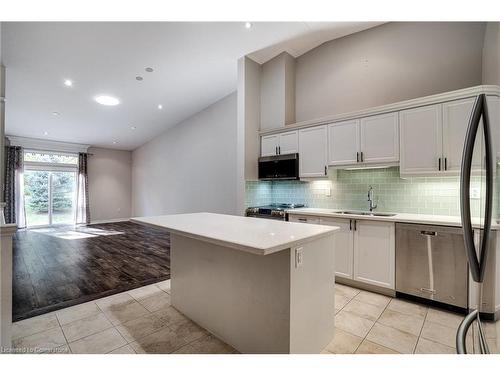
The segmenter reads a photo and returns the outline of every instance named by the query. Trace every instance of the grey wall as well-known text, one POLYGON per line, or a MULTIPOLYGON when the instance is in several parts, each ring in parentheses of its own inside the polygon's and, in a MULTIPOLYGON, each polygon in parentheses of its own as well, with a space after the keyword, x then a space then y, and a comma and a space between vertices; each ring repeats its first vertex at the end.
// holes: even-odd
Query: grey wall
POLYGON ((482 52, 485 23, 412 23, 391 23, 328 42, 299 57, 296 62, 296 120, 301 121, 390 103, 423 96, 481 84, 482 78, 482 52))
POLYGON ((483 50, 483 63, 482 67, 483 69, 482 76, 483 84, 487 84, 500 85, 500 22, 489 22, 486 26, 483 50))
POLYGON ((88 163, 89 185, 89 193, 91 216, 91 222, 119 219, 127 219, 131 217, 131 176, 132 152, 91 147, 88 152, 92 154, 89 158, 88 163))
POLYGON ((236 93, 233 93, 165 132, 132 152, 132 194, 133 216, 139 216, 206 211, 235 214, 237 205, 236 194, 237 181, 236 176, 236 124, 237 120, 236 105, 236 93))

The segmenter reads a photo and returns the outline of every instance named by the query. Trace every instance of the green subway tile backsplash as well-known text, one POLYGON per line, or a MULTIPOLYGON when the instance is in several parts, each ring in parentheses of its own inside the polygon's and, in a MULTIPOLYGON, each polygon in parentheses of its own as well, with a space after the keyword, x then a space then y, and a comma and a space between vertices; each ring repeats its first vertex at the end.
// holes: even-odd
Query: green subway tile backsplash
MULTIPOLYGON (((341 209, 355 209, 368 210, 367 191, 369 186, 373 186, 375 202, 378 206, 376 210, 394 212, 460 216, 459 199, 459 177, 416 177, 405 179, 399 178, 399 167, 382 169, 348 170, 330 170, 328 179, 319 179, 308 182, 300 181, 277 181, 269 182, 247 181, 246 186, 246 206, 257 206, 272 203, 304 203, 307 207, 341 209)), ((480 216, 480 200, 471 200, 472 216, 480 216)), ((471 187, 481 189, 481 177, 472 177, 471 187)), ((495 199, 495 206, 498 199, 495 199)))

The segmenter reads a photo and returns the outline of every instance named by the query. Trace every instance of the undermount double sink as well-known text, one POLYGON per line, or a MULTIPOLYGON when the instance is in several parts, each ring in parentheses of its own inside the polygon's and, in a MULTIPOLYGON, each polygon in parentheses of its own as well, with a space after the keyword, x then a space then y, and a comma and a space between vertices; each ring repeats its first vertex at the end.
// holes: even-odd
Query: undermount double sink
POLYGON ((356 211, 344 210, 340 210, 338 211, 334 211, 332 212, 337 214, 354 215, 370 216, 387 217, 391 217, 396 215, 397 214, 389 213, 380 213, 365 211, 356 211))

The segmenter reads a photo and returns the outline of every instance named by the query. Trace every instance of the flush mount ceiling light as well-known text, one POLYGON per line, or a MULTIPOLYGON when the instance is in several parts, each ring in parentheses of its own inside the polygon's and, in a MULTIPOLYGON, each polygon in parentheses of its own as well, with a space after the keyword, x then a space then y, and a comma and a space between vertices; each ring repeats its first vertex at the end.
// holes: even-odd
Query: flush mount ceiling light
POLYGON ((252 24, 251 22, 245 22, 245 28, 247 29, 251 29, 253 25, 252 24))
POLYGON ((131 126, 130 129, 132 130, 136 130, 136 126, 131 126))
POLYGON ((143 77, 141 76, 136 76, 136 78, 135 79, 139 81, 142 81, 143 79, 143 77))
POLYGON ((146 66, 145 71, 150 73, 154 71, 153 68, 149 67, 147 67, 146 66))
POLYGON ((73 84, 72 80, 66 79, 64 81, 64 85, 68 87, 72 87, 73 85, 73 84))
POLYGON ((45 135, 45 136, 49 134, 46 130, 43 134, 45 135))
POLYGON ((119 143, 116 141, 111 142, 114 144, 115 144, 119 143))
POLYGON ((160 103, 158 106, 158 110, 159 108, 161 110, 163 107, 162 103, 161 105, 160 103))
POLYGON ((55 111, 51 113, 53 114, 51 115, 58 116, 61 114, 59 112, 55 111))
POLYGON ((102 105, 109 106, 115 106, 119 104, 120 102, 118 98, 106 95, 99 95, 94 98, 94 100, 98 103, 102 105))

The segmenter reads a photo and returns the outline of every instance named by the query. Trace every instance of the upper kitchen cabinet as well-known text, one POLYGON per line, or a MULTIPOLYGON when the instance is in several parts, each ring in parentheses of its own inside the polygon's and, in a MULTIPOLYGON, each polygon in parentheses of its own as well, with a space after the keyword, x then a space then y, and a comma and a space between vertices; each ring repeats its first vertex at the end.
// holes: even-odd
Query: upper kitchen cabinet
POLYGON ((362 118, 360 122, 360 158, 362 163, 390 163, 399 161, 399 142, 398 119, 398 113, 389 113, 380 115, 362 118))
POLYGON ((400 153, 400 172, 402 176, 408 174, 415 175, 433 173, 440 171, 440 159, 442 156, 442 112, 441 105, 438 104, 401 111, 399 115, 400 121, 400 140, 401 144, 400 153))
POLYGON ((328 164, 333 166, 348 165, 356 164, 359 160, 359 141, 360 143, 359 134, 359 120, 349 120, 328 125, 328 164))
POLYGON ((398 113, 387 113, 385 114, 372 116, 359 119, 340 122, 328 125, 328 164, 334 166, 361 164, 381 164, 386 163, 393 164, 399 162, 399 146, 398 113))
MULTIPOLYGON (((469 118, 476 97, 472 97, 438 104, 420 107, 400 112, 400 127, 401 135, 400 140, 401 144, 400 151, 401 155, 400 174, 404 176, 459 175, 464 144, 469 118)), ((479 170, 481 166, 480 152, 475 152, 472 165, 473 170, 479 170)), ((476 150, 480 150, 483 135, 480 131, 476 140, 476 150)))
MULTIPOLYGON (((476 97, 470 98, 443 103, 443 163, 442 170, 456 174, 460 173, 463 149, 469 122, 469 119, 476 97)), ((483 137, 482 124, 476 138, 475 149, 479 151, 473 153, 472 168, 476 170, 481 169, 481 146, 483 137)))
POLYGON ((299 153, 298 138, 298 131, 291 131, 278 134, 270 135, 261 137, 261 156, 266 156, 281 155, 295 153, 299 153))
POLYGON ((261 157, 268 156, 278 155, 279 135, 280 134, 273 134, 275 135, 270 135, 261 137, 261 157))
POLYGON ((300 177, 321 177, 326 176, 327 172, 327 126, 317 126, 299 130, 299 170, 300 177))
POLYGON ((260 90, 261 90, 260 101, 261 112, 260 113, 260 127, 262 131, 268 130, 283 129, 287 124, 291 124, 295 122, 295 59, 289 54, 284 52, 263 64, 262 63, 260 90))
POLYGON ((497 161, 500 161, 500 97, 496 96, 489 95, 487 98, 488 111, 489 117, 489 121, 491 129, 493 141, 493 146, 496 153, 497 161))

